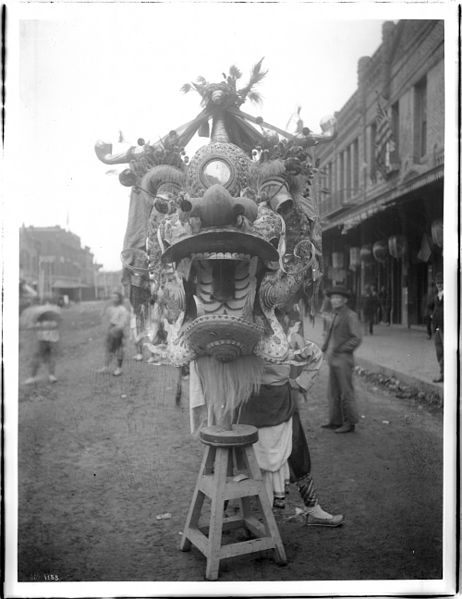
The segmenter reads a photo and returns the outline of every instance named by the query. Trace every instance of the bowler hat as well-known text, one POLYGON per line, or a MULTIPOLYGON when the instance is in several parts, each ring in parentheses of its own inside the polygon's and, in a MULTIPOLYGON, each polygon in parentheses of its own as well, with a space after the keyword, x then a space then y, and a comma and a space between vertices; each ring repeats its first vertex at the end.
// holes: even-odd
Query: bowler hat
POLYGON ((326 291, 326 295, 330 297, 331 295, 336 294, 341 295, 347 298, 347 299, 350 298, 351 293, 350 292, 346 287, 340 286, 334 286, 326 291))

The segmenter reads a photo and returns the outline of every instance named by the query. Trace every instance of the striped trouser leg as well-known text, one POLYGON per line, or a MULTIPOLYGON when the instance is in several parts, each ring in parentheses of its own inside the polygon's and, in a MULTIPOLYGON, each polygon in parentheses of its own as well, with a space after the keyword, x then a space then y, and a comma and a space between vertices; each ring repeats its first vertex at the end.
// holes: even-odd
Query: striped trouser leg
POLYGON ((318 499, 317 494, 311 474, 307 474, 302 478, 295 482, 306 507, 313 507, 318 504, 318 499))

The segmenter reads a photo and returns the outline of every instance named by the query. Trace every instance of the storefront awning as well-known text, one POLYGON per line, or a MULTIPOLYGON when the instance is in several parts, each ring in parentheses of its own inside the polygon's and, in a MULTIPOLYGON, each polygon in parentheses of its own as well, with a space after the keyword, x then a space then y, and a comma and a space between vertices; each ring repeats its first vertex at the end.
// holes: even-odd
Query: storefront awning
POLYGON ((359 205, 348 211, 345 211, 331 219, 323 225, 323 230, 328 230, 338 226, 343 226, 343 231, 345 232, 359 225, 374 215, 383 211, 395 204, 399 198, 435 181, 444 177, 444 165, 440 165, 431 171, 411 179, 405 177, 395 186, 371 201, 359 205))

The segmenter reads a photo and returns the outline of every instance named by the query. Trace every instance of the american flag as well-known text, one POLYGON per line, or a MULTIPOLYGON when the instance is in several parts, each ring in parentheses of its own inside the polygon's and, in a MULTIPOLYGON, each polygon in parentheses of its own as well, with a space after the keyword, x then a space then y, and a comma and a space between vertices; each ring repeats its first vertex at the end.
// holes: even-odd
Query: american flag
POLYGON ((379 96, 377 102, 376 128, 375 145, 375 165, 385 179, 390 171, 390 153, 394 151, 395 147, 393 136, 392 128, 389 116, 382 103, 379 96))

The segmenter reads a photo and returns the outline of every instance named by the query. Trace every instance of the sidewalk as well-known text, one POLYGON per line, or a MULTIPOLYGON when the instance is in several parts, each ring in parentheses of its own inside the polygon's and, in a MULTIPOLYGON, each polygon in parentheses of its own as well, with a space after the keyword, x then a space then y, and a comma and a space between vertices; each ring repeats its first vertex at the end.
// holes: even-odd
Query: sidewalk
MULTIPOLYGON (((438 377, 439 371, 433 339, 428 341, 425 328, 408 328, 398 325, 392 325, 388 327, 384 325, 375 325, 373 335, 364 334, 362 344, 355 353, 356 364, 365 369, 374 372, 380 372, 388 376, 394 376, 404 383, 435 393, 443 397, 443 385, 433 383, 432 379, 438 377)), ((322 319, 320 315, 316 315, 315 326, 306 318, 304 322, 304 336, 321 346, 323 336, 322 327, 322 319)))

